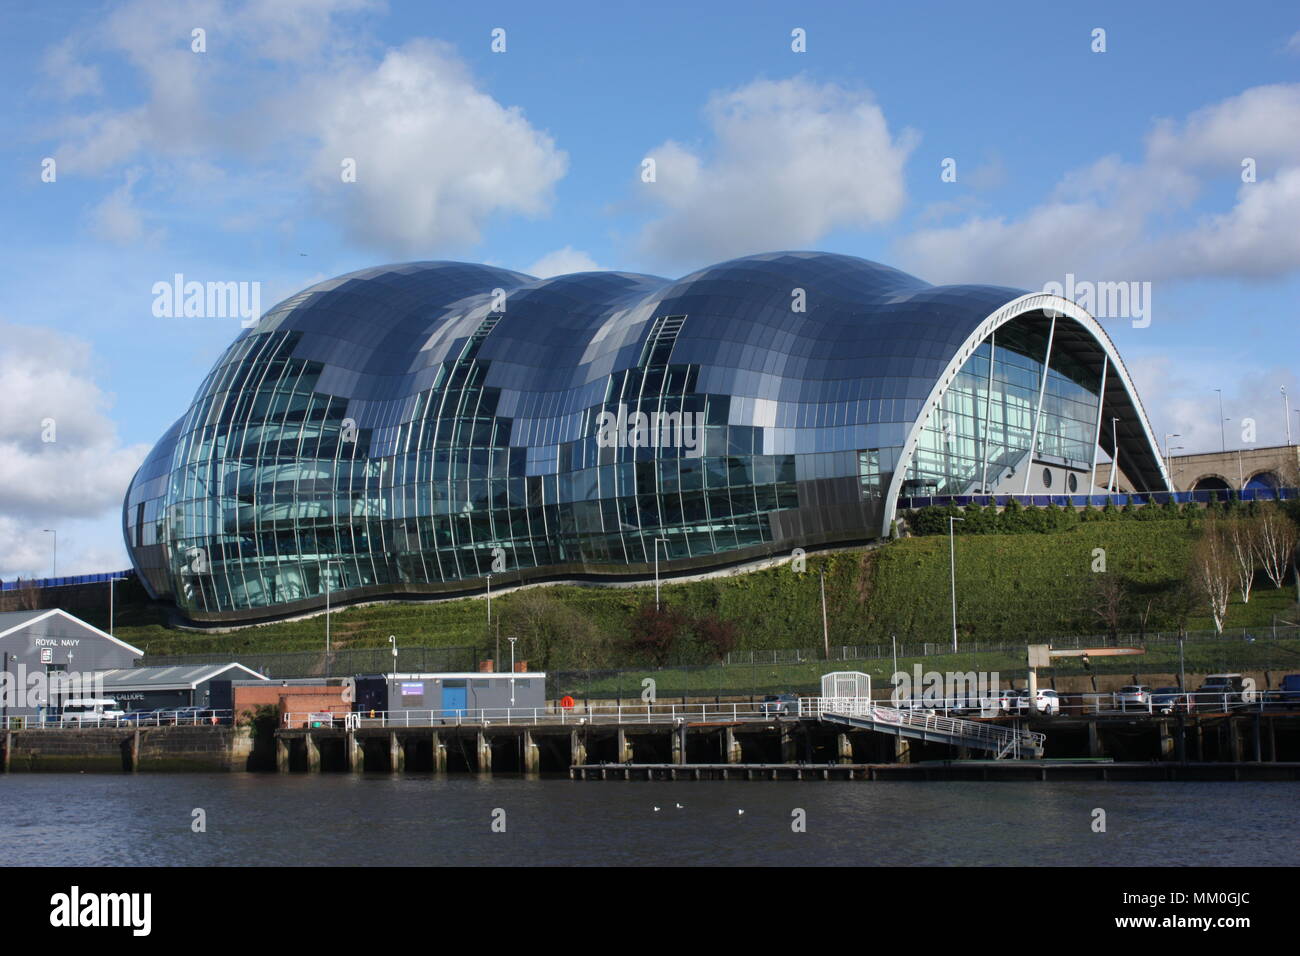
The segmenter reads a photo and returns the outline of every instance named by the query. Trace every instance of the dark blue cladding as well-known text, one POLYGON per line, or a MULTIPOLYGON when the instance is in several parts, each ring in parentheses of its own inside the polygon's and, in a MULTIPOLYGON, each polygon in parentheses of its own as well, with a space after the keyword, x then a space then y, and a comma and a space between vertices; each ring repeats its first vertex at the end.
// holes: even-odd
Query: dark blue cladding
MULTIPOLYGON (((166 434, 137 473, 125 501, 124 530, 133 561, 155 596, 171 596, 193 621, 249 620, 302 610, 332 600, 464 592, 494 581, 646 574, 656 557, 673 570, 716 566, 802 546, 872 539, 892 512, 885 493, 936 384, 985 319, 1024 292, 988 286, 933 286, 889 267, 842 255, 788 251, 714 265, 678 281, 625 273, 584 273, 543 280, 479 264, 423 262, 373 268, 320 283, 273 308, 235 341, 205 379, 188 411, 166 434)), ((1059 373, 1053 352, 1052 376, 1062 379, 1062 415, 1083 421, 1097 392, 1095 361, 1059 373)), ((964 487, 990 457, 988 430, 977 419, 969 426, 978 464, 951 453, 937 466, 946 487, 964 487)), ((1027 317, 1004 350, 1042 368, 1042 312, 1027 317)), ((1004 409, 1000 456, 1031 441, 1004 409)), ((999 406, 1015 404, 1012 367, 994 363, 999 406)))

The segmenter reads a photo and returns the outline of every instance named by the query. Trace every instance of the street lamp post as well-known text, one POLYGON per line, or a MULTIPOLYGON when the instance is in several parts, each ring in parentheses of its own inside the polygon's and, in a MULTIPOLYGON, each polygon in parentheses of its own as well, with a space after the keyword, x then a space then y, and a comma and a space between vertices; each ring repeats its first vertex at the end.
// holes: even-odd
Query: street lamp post
POLYGON ((822 616, 824 643, 824 651, 826 659, 830 661, 827 607, 826 602, 824 576, 824 569, 819 571, 820 585, 820 593, 822 616))
POLYGON ((333 559, 324 562, 325 571, 324 575, 326 604, 325 609, 325 660, 326 676, 329 677, 331 672, 331 641, 330 624, 331 608, 330 604, 331 590, 331 581, 329 573, 330 566, 336 564, 341 565, 345 562, 340 559, 333 559))
POLYGON ((659 567, 659 546, 660 542, 667 543, 669 539, 663 538, 654 538, 654 564, 655 586, 655 604, 656 614, 660 609, 660 590, 659 567))
POLYGON ((1289 403, 1289 398, 1286 387, 1282 385, 1280 389, 1284 404, 1284 418, 1286 430, 1286 442, 1289 447, 1292 443, 1292 438, 1289 403))
MULTIPOLYGON (((1173 484, 1171 449, 1169 442, 1171 438, 1181 437, 1181 434, 1165 433, 1165 449, 1166 469, 1170 479, 1173 484)), ((1183 446, 1174 446, 1174 450, 1182 450, 1183 446)), ((1177 490, 1175 485, 1175 491, 1177 490)))
POLYGON ((510 705, 512 709, 515 705, 515 643, 518 637, 512 636, 508 638, 511 647, 510 682, 510 705))
POLYGON ((1119 419, 1116 417, 1112 417, 1112 458, 1110 479, 1108 483, 1108 492, 1114 491, 1118 491, 1118 463, 1119 451, 1117 439, 1117 423, 1119 419))
POLYGON ((42 533, 50 533, 53 537, 52 569, 51 578, 57 578, 57 529, 42 529, 42 533))
POLYGON ((955 585, 955 549, 954 522, 966 520, 953 516, 949 516, 950 556, 950 573, 952 608, 952 629, 953 653, 957 652, 958 639, 957 632, 957 609, 955 585))
MULTIPOLYGON (((397 670, 398 647, 397 648, 395 635, 390 635, 388 639, 390 643, 392 660, 390 675, 397 675, 397 670)), ((389 676, 386 680, 386 694, 389 702, 392 700, 392 683, 393 677, 389 676)), ((389 708, 390 704, 385 702, 385 711, 389 708)))

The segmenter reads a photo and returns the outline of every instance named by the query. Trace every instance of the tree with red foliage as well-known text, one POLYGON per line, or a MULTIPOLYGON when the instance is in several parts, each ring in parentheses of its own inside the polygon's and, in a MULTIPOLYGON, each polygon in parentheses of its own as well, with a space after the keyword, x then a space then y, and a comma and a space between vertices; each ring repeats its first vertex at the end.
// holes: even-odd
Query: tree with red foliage
POLYGON ((629 625, 630 643, 633 651, 647 659, 657 667, 667 666, 679 638, 686 626, 686 620, 679 612, 667 607, 656 609, 653 605, 647 604, 639 608, 629 625))
POLYGON ((715 660, 723 660, 730 651, 734 650, 738 642, 737 628, 734 622, 720 618, 713 614, 706 614, 695 621, 694 630, 698 641, 706 653, 715 660))

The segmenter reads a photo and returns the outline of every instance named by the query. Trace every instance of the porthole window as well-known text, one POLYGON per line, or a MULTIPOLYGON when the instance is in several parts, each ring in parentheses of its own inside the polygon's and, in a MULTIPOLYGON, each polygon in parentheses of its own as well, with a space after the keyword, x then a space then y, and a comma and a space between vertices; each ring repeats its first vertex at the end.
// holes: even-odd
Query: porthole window
POLYGON ((1049 468, 1044 468, 1043 473, 1043 483, 1045 488, 1051 488, 1052 484, 1052 474, 1049 468))
POLYGON ((1070 473, 1068 477, 1067 482, 1070 493, 1076 493, 1078 489, 1078 482, 1077 475, 1070 473))

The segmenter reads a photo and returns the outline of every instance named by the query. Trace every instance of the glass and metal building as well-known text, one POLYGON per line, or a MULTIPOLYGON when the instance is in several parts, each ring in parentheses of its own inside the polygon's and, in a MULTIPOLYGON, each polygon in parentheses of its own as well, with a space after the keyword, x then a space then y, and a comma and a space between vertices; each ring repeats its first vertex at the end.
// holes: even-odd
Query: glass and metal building
POLYGON ((202 382, 190 407, 159 441, 128 488, 123 529, 132 561, 152 594, 171 599, 193 621, 251 621, 362 599, 466 593, 519 581, 649 576, 656 561, 669 573, 723 566, 803 547, 866 541, 890 534, 899 497, 938 494, 1091 492, 1101 451, 1137 489, 1168 490, 1163 463, 1129 376, 1104 330, 1087 311, 1061 297, 987 285, 933 286, 890 267, 843 255, 789 251, 741 258, 674 280, 629 273, 584 273, 541 280, 492 266, 423 261, 373 268, 320 283, 275 306, 233 343, 202 382))

